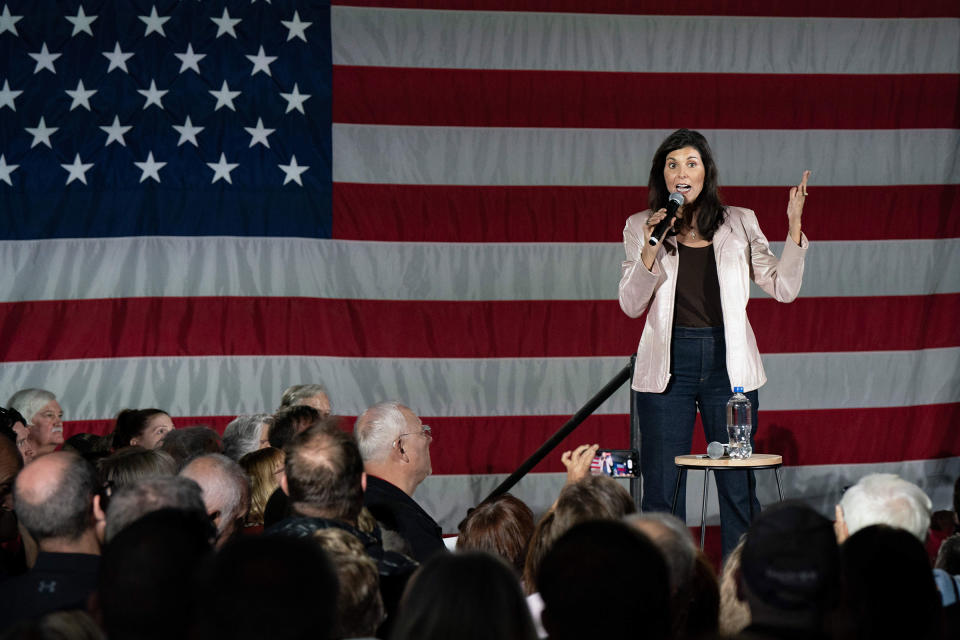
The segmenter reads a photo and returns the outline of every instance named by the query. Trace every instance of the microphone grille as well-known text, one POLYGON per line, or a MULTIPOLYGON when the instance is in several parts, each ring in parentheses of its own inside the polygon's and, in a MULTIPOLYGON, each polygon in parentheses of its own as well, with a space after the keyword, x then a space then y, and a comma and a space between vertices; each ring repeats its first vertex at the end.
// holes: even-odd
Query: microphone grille
POLYGON ((674 192, 669 196, 669 200, 676 203, 678 205, 684 205, 684 196, 678 192, 674 192))

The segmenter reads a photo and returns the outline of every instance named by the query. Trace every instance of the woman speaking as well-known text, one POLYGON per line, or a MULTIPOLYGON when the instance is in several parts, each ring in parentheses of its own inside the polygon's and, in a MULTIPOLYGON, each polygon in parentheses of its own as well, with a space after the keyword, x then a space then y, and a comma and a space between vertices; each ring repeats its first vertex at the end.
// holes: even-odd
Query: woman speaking
MULTIPOLYGON (((671 134, 655 152, 649 176, 649 209, 629 217, 624 230, 625 259, 619 286, 619 302, 625 314, 635 318, 648 311, 639 344, 632 386, 640 421, 643 488, 642 508, 646 511, 670 511, 676 474, 673 457, 690 453, 696 413, 699 408, 707 441, 727 442, 725 409, 734 387, 742 387, 752 404, 754 435, 757 429, 758 389, 766 380, 758 348, 746 312, 751 280, 780 302, 792 302, 800 290, 808 241, 801 231, 801 216, 807 192, 808 170, 798 185, 790 189, 787 211, 789 233, 780 260, 773 254, 752 210, 722 204, 718 192, 718 173, 710 147, 700 132, 682 129, 671 134), (670 226, 670 234, 654 245, 649 241, 655 226, 667 217, 668 198, 678 192, 684 200, 670 226)), ((717 472, 723 553, 726 557, 759 509, 752 472, 717 472)), ((685 493, 681 487, 677 514, 684 519, 685 493)))

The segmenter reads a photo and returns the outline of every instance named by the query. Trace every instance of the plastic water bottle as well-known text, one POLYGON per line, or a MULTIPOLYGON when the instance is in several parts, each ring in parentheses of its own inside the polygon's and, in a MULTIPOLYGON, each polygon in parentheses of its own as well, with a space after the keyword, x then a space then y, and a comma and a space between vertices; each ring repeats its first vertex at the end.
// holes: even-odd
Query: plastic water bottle
POLYGON ((752 406, 748 398, 744 395, 742 387, 734 387, 734 394, 727 403, 727 429, 729 441, 729 456, 733 459, 745 459, 752 456, 752 447, 750 439, 752 430, 752 406))

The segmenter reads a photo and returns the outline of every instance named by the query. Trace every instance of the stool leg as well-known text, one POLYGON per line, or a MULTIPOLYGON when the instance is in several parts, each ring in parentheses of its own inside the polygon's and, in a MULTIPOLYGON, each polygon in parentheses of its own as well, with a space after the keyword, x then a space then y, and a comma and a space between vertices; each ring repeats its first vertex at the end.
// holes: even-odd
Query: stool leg
POLYGON ((706 512, 708 493, 708 481, 710 469, 705 469, 704 476, 703 497, 701 519, 701 527, 700 546, 701 552, 704 548, 706 523, 706 512))
POLYGON ((780 472, 780 467, 774 468, 775 474, 778 492, 780 502, 784 501, 783 500, 783 495, 781 487, 780 472))
POLYGON ((677 479, 674 493, 672 503, 671 512, 672 516, 676 514, 676 508, 678 500, 679 492, 681 484, 681 480, 686 476, 686 469, 679 467, 677 469, 677 479))

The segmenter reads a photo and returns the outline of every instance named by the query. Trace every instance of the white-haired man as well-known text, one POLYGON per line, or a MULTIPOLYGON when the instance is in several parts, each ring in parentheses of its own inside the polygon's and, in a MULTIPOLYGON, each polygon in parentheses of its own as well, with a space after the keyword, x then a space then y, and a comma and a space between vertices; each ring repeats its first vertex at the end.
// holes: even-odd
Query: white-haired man
POLYGON ((370 407, 356 421, 355 432, 367 477, 367 485, 363 503, 384 528, 398 532, 408 544, 415 560, 422 562, 438 551, 446 551, 439 524, 411 498, 417 487, 432 471, 430 456, 431 430, 411 409, 397 402, 383 402, 370 407))
POLYGON ((31 388, 18 391, 8 400, 8 406, 18 411, 27 421, 26 425, 28 432, 27 440, 36 458, 51 453, 64 442, 63 429, 63 411, 56 398, 52 392, 41 389, 31 388))
POLYGON ((846 491, 835 509, 836 521, 835 526, 838 542, 843 543, 849 536, 866 527, 877 524, 882 524, 907 530, 922 543, 926 542, 930 523, 932 508, 931 500, 918 486, 903 479, 894 474, 875 473, 865 476, 846 491))

